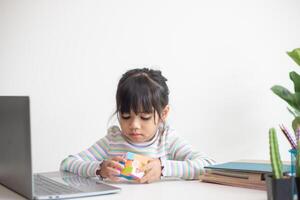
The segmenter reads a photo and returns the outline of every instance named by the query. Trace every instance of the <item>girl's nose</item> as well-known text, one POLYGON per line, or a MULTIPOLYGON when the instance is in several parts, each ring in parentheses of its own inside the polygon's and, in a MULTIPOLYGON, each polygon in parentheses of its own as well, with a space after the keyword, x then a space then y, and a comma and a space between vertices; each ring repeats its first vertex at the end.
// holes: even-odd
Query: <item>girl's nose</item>
POLYGON ((131 122, 130 124, 130 128, 133 130, 141 129, 140 128, 140 123, 138 117, 134 117, 131 122))

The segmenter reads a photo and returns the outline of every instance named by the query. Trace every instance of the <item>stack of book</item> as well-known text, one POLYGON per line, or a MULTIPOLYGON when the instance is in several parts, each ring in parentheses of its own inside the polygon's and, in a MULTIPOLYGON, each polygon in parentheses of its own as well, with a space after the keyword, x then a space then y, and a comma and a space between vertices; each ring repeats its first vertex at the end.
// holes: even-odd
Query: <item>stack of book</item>
MULTIPOLYGON (((205 174, 200 175, 199 179, 203 182, 206 182, 226 185, 254 189, 262 190, 266 190, 265 179, 265 174, 272 173, 272 169, 270 164, 266 161, 239 161, 235 162, 228 162, 226 163, 213 165, 205 167, 205 174)), ((288 174, 290 170, 290 165, 284 164, 283 167, 284 174, 288 174)))

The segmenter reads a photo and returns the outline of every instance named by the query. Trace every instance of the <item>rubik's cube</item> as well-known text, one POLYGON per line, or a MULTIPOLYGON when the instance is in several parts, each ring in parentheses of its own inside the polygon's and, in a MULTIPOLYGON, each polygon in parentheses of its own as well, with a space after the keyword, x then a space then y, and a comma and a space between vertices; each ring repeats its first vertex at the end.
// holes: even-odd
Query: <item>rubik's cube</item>
POLYGON ((147 164, 150 159, 148 157, 137 154, 131 153, 133 152, 127 152, 125 156, 126 162, 120 162, 124 167, 121 171, 119 176, 125 178, 129 180, 133 180, 142 178, 144 174, 143 167, 147 164))

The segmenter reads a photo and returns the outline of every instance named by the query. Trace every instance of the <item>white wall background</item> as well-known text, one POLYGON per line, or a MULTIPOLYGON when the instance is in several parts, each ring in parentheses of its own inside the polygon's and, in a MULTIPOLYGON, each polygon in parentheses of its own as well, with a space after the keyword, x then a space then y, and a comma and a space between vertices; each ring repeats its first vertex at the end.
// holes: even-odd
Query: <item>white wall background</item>
MULTIPOLYGON (((26 1, 0 0, 0 95, 31 95, 32 134, 34 171, 57 170, 61 160, 68 155, 76 153, 88 147, 105 135, 109 117, 114 112, 115 104, 114 97, 118 80, 127 69, 146 66, 162 70, 164 75, 169 79, 171 112, 170 121, 180 134, 192 143, 195 148, 210 155, 220 162, 238 159, 268 159, 268 129, 273 126, 277 128, 279 123, 283 123, 290 128, 292 117, 286 110, 286 104, 271 92, 270 87, 275 84, 280 84, 292 89, 292 85, 287 72, 300 69, 284 52, 300 46, 300 0, 213 0, 209 1, 189 0, 154 0, 148 1, 142 0, 78 1, 74 0, 26 1)), ((285 160, 289 160, 289 146, 282 134, 278 131, 282 156, 285 160)))

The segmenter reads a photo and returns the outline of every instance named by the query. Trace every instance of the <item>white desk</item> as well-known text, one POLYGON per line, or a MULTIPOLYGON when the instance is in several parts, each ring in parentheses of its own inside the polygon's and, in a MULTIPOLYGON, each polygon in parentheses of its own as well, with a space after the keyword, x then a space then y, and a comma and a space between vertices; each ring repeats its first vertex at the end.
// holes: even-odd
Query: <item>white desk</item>
MULTIPOLYGON (((267 199, 267 195, 265 191, 254 190, 220 185, 207 183, 203 183, 198 181, 179 181, 181 180, 172 181, 168 180, 149 184, 111 184, 122 188, 122 191, 119 193, 94 197, 82 198, 77 199, 80 200, 102 200, 106 199, 113 200, 128 200, 126 199, 135 200, 159 200, 163 199, 168 200, 178 199, 182 200, 186 199, 209 200, 265 200, 267 199)), ((0 200, 20 200, 26 199, 0 185, 0 200)))

